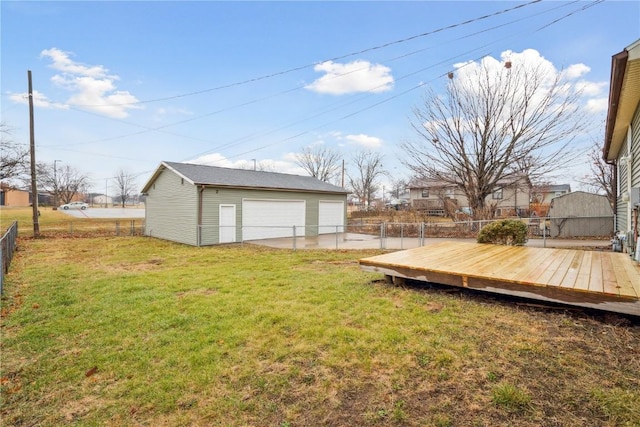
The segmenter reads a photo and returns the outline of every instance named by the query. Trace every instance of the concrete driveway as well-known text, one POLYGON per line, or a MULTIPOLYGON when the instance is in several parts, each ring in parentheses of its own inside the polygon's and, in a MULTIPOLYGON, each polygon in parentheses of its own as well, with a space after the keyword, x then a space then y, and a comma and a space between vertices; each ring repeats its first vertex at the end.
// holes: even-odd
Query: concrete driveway
MULTIPOLYGON (((245 241, 249 243, 276 248, 289 249, 381 249, 396 250, 409 249, 444 241, 475 242, 477 239, 459 238, 426 238, 422 241, 417 238, 386 238, 381 242, 378 236, 354 233, 341 233, 337 235, 329 234, 311 237, 299 237, 295 239, 291 238, 280 238, 251 241, 245 241)), ((611 248, 610 240, 606 239, 601 240, 545 239, 529 239, 525 246, 536 247, 559 248, 611 248)))
POLYGON ((145 219, 145 208, 115 208, 117 207, 109 208, 98 208, 90 207, 84 210, 74 209, 65 210, 63 209, 58 209, 58 211, 75 218, 101 218, 124 219, 145 219))

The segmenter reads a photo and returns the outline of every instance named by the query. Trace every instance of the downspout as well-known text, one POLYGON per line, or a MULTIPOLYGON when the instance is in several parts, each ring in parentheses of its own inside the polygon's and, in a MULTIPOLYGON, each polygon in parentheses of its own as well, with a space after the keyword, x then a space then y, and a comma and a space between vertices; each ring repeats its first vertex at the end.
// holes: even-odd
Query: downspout
POLYGON ((205 185, 201 185, 198 191, 198 201, 197 224, 197 246, 200 247, 201 245, 202 226, 203 220, 203 193, 205 189, 205 185))
POLYGON ((618 169, 616 160, 608 161, 605 156, 605 163, 613 167, 613 186, 612 190, 614 191, 615 199, 612 207, 613 211, 614 219, 614 232, 619 231, 617 225, 617 214, 618 196, 617 192, 618 188, 618 169))

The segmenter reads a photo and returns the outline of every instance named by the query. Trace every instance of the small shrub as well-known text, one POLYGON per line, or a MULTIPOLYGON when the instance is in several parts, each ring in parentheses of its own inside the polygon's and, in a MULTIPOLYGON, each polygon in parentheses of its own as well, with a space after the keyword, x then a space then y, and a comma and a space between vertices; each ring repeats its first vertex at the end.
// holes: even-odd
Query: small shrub
POLYGON ((494 222, 487 225, 481 229, 477 239, 477 243, 488 243, 515 246, 521 246, 525 244, 527 240, 527 228, 526 224, 518 220, 506 219, 494 222))

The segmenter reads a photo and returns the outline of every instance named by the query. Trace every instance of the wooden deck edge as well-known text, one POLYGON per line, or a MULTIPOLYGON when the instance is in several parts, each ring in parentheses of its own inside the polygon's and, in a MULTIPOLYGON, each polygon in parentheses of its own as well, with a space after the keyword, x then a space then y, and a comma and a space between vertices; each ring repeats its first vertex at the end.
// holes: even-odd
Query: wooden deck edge
POLYGON ((527 284, 520 284, 492 279, 484 279, 451 274, 446 274, 393 266, 383 266, 360 263, 361 270, 379 273, 388 276, 467 288, 486 292, 537 300, 631 315, 640 316, 640 299, 624 298, 612 295, 577 291, 565 288, 527 284))

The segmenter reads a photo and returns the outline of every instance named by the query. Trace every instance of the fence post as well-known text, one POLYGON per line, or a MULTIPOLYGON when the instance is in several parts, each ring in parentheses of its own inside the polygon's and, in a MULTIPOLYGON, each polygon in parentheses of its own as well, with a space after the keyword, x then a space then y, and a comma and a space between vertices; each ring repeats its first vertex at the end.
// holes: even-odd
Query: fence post
POLYGON ((0 242, 0 266, 2 271, 0 271, 0 295, 3 294, 3 285, 5 272, 5 268, 4 247, 4 240, 3 238, 0 242))
POLYGON ((116 220, 116 236, 120 236, 120 222, 116 220))
POLYGON ((338 230, 339 226, 336 225, 335 237, 336 249, 337 251, 338 247, 338 230))
POLYGON ((380 249, 384 249, 384 245, 383 241, 384 237, 384 223, 383 221, 380 225, 380 249))
POLYGON ((420 233, 420 246, 424 246, 425 230, 425 223, 423 222, 421 222, 420 233))
POLYGON ((296 227, 297 226, 293 225, 293 251, 296 251, 297 248, 296 243, 296 227))

